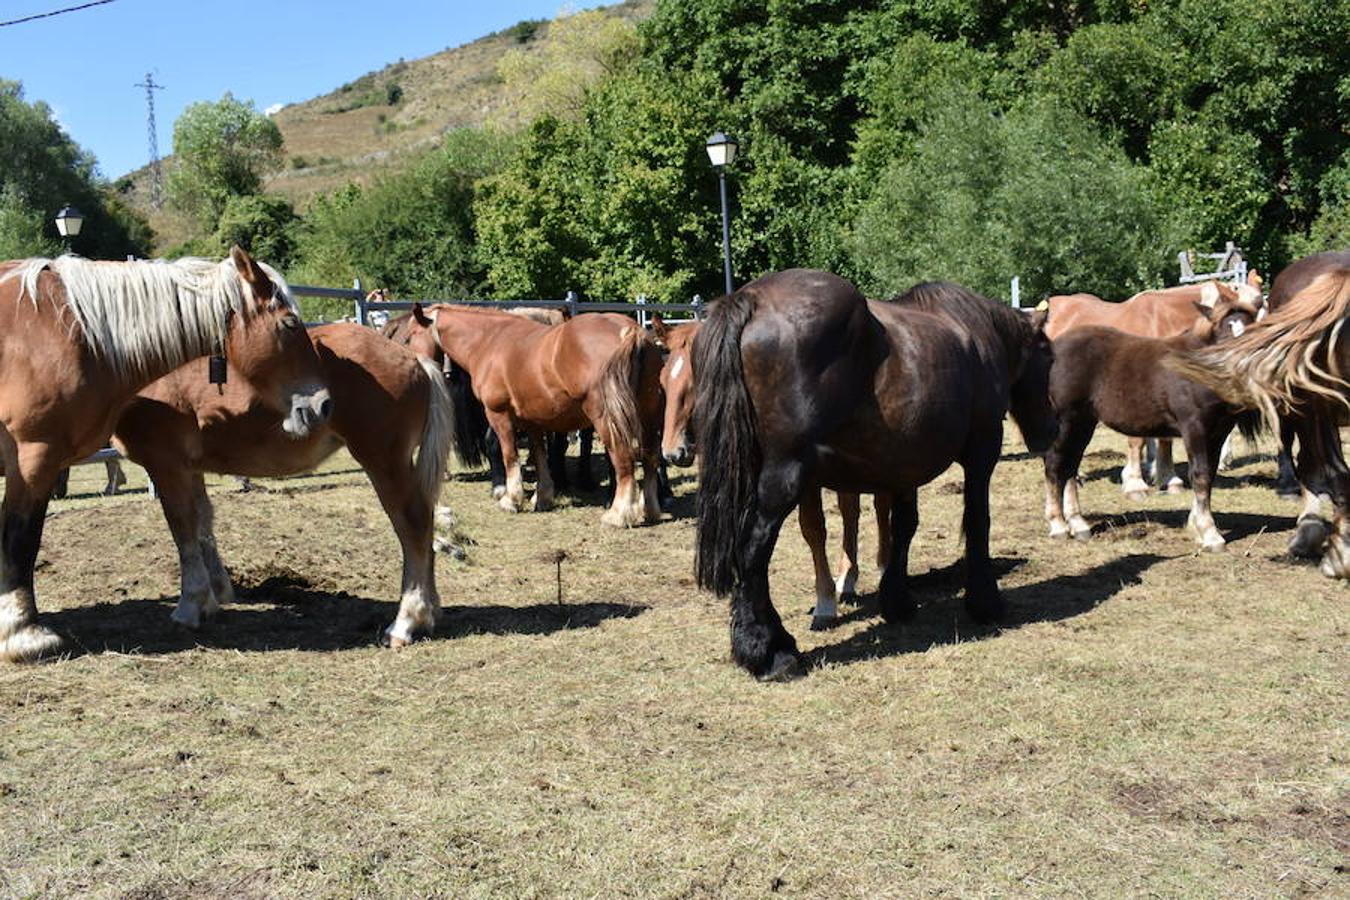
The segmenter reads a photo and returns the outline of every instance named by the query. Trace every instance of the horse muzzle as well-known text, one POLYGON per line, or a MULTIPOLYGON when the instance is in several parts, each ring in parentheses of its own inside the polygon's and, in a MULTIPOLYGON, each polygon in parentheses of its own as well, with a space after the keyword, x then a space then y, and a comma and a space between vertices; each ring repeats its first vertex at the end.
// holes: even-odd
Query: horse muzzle
POLYGON ((330 418, 332 411, 332 401, 328 389, 324 388, 310 393, 293 395, 290 412, 283 424, 283 430, 293 438, 300 439, 307 437, 312 431, 322 425, 330 418))
POLYGON ((682 468, 688 467, 693 464, 695 455, 691 446, 687 443, 681 443, 674 448, 663 451, 663 457, 667 464, 682 468))

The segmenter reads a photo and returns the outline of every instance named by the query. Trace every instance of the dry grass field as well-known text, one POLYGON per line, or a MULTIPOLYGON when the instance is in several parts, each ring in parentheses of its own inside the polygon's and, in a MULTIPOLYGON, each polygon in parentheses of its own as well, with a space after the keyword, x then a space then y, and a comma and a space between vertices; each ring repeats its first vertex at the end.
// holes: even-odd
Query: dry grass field
MULTIPOLYGON (((399 653, 375 647, 377 632, 393 615, 398 573, 396 543, 361 473, 342 455, 319 474, 240 494, 226 481, 213 488, 221 544, 242 598, 198 636, 170 626, 177 561, 157 506, 140 491, 110 499, 82 495, 54 504, 38 569, 40 605, 78 653, 47 665, 0 667, 0 895, 25 897, 620 896, 1173 896, 1194 897, 1345 896, 1350 889, 1350 791, 1347 732, 1350 614, 1345 587, 1282 555, 1298 507, 1268 491, 1272 461, 1252 458, 1221 481, 1214 500, 1228 552, 1200 555, 1183 529, 1189 496, 1126 504, 1113 481, 1123 440, 1100 434, 1085 465, 1084 503, 1098 533, 1090 543, 1053 543, 1043 536, 1038 461, 1010 452, 995 474, 993 551, 1012 613, 1002 629, 977 629, 959 608, 959 470, 925 488, 913 562, 922 609, 903 628, 883 625, 866 595, 835 631, 809 632, 810 561, 790 519, 771 569, 776 602, 810 660, 808 674, 789 684, 760 685, 728 663, 725 605, 691 584, 692 480, 678 480, 678 518, 626 533, 601 528, 594 496, 542 515, 500 513, 479 477, 448 483, 443 494, 473 542, 464 563, 442 558, 443 633, 399 653), (565 549, 558 604, 553 550, 565 549)), ((78 469, 72 492, 93 492, 102 471, 78 469)))

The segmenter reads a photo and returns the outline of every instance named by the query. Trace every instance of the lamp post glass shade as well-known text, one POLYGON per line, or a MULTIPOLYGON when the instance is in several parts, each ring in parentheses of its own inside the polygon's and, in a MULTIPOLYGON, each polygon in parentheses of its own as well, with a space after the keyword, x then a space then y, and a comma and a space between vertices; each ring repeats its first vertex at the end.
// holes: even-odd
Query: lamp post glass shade
POLYGON ((719 131, 707 139, 706 149, 712 165, 720 168, 730 165, 734 160, 738 149, 738 145, 735 139, 719 131))
POLYGON ((64 238, 74 237, 80 233, 84 219, 84 215, 72 206, 65 206, 56 214, 55 223, 59 234, 64 238))

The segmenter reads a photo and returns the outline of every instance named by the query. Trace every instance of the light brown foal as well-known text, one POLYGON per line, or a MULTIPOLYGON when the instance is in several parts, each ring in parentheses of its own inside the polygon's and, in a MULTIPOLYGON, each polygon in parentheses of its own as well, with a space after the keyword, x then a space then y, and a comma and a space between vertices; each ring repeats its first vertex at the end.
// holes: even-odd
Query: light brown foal
POLYGON ((204 360, 190 363, 149 386, 125 409, 117 424, 114 442, 126 456, 145 467, 157 488, 165 516, 179 550, 182 589, 172 620, 194 630, 233 600, 233 587, 216 548, 211 504, 204 487, 203 471, 260 478, 292 475, 311 470, 344 445, 367 474, 399 540, 403 555, 401 601, 396 620, 384 631, 388 645, 401 646, 433 632, 441 610, 434 575, 435 506, 454 433, 450 401, 438 368, 371 330, 355 324, 341 323, 315 327, 309 332, 335 405, 331 420, 299 441, 284 435, 278 414, 260 403, 246 381, 231 378, 221 391, 206 381, 204 360))
POLYGON ((92 262, 72 256, 0 264, 0 452, 6 471, 6 489, 0 516, 0 659, 17 661, 42 657, 60 651, 62 639, 38 622, 33 573, 50 492, 61 469, 104 447, 122 410, 140 389, 190 360, 214 353, 226 355, 263 402, 284 418, 286 432, 301 438, 327 418, 331 405, 316 355, 282 278, 236 247, 226 261, 92 262))

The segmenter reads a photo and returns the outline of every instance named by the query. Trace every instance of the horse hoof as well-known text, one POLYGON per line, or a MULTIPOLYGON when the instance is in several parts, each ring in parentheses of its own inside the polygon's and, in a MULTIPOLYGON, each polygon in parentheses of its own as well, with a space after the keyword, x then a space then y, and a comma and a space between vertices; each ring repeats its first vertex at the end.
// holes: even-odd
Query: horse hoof
POLYGON ((1167 484, 1166 491, 1169 494, 1181 494, 1185 492, 1186 488, 1184 483, 1179 479, 1174 479, 1167 484))
POLYGON ((201 607, 194 606, 186 610, 180 606, 175 608, 170 615, 171 621, 181 627, 194 632, 200 629, 203 615, 201 607))
POLYGON ((1124 492, 1124 496, 1129 500, 1133 502, 1143 502, 1147 500, 1149 495, 1148 490, 1132 490, 1124 492))
POLYGON ((1226 548, 1226 542, 1222 537, 1206 539, 1201 541, 1201 547, 1203 551, 1214 553, 1223 552, 1226 548))
POLYGON ((838 625, 838 619, 834 616, 813 616, 810 626, 810 631, 824 631, 832 629, 838 625))
POLYGON ((1070 521, 1070 528, 1073 538, 1078 541, 1086 541, 1090 539, 1092 535, 1092 530, 1090 525, 1083 519, 1076 517, 1070 521))
POLYGON ((499 500, 505 496, 506 492, 505 486, 492 486, 491 493, 492 499, 499 500))
POLYGON ((1288 552, 1295 558, 1314 560, 1319 558, 1330 533, 1330 523, 1316 515, 1308 515, 1300 518, 1294 535, 1288 545, 1288 552))
POLYGON ((554 505, 552 498, 547 498, 541 499, 537 493, 533 499, 531 509, 535 512, 546 512, 552 510, 554 505))
POLYGON ((1059 522, 1052 522, 1049 527, 1049 537, 1054 540, 1064 540, 1068 538, 1069 532, 1067 525, 1059 522))
POLYGON ((785 682, 793 679, 800 674, 799 660, 796 654, 785 651, 780 651, 774 654, 772 662, 765 672, 758 677, 761 682, 785 682))
POLYGON ((54 632, 44 626, 34 624, 20 628, 12 633, 6 638, 0 640, 0 660, 12 662, 35 662, 56 657, 65 651, 65 641, 54 632))
POLYGON ((881 611, 883 620, 889 624, 899 624, 912 618, 917 613, 917 604, 911 599, 907 598, 900 600, 887 601, 883 598, 881 602, 881 611))
POLYGON ((999 592, 995 591, 989 596, 977 597, 967 596, 966 601, 967 610, 973 620, 980 624, 992 624, 1001 621, 1006 613, 1006 602, 999 592))

